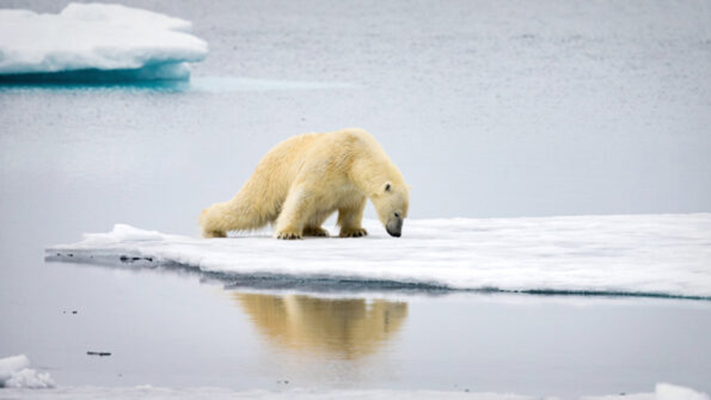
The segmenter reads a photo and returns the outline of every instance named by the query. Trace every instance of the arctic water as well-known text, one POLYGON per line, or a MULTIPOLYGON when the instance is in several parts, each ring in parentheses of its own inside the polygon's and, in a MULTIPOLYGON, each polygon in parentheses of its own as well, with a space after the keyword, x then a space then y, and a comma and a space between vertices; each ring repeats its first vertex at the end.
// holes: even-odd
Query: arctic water
MULTIPOLYGON (((545 217, 567 215, 682 214, 711 212, 711 134, 711 80, 706 78, 711 62, 711 9, 705 1, 674 4, 660 1, 602 2, 406 2, 250 1, 174 2, 155 0, 124 3, 192 21, 194 34, 210 44, 206 61, 193 65, 191 82, 174 85, 0 85, 0 309, 0 357, 26 353, 35 369, 49 372, 58 385, 197 387, 286 390, 294 387, 332 389, 422 389, 573 396, 653 391, 654 383, 671 382, 710 393, 711 317, 709 301, 605 297, 414 293, 313 293, 233 287, 188 271, 120 268, 44 261, 46 247, 80 241, 83 233, 109 232, 117 222, 176 235, 197 236, 196 217, 207 204, 229 199, 247 178, 262 155, 276 142, 294 134, 356 126, 372 131, 412 185, 411 218, 545 217), (106 357, 86 355, 89 351, 112 353, 106 357)), ((65 5, 56 2, 8 0, 1 6, 56 13, 65 5)))

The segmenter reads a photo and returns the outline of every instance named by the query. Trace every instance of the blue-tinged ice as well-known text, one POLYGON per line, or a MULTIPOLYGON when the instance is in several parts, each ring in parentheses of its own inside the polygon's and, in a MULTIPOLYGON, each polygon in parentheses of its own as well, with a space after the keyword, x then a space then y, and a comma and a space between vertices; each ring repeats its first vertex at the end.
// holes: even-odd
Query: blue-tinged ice
POLYGON ((114 79, 121 81, 188 79, 190 74, 188 63, 202 61, 208 53, 207 43, 191 34, 192 24, 184 20, 141 9, 131 8, 116 4, 85 4, 71 3, 58 14, 40 14, 27 10, 0 10, 0 82, 25 81, 43 82, 70 81, 94 81, 105 82, 114 79))
POLYGON ((118 224, 108 233, 89 234, 79 243, 52 247, 46 250, 47 260, 118 264, 131 267, 150 265, 180 265, 203 273, 247 277, 259 287, 261 278, 289 280, 308 287, 310 282, 346 282, 361 289, 369 286, 438 288, 448 290, 483 290, 536 293, 631 295, 711 299, 711 214, 670 215, 587 216, 501 219, 464 219, 406 220, 402 239, 389 238, 377 221, 365 221, 371 236, 360 239, 309 239, 298 241, 278 241, 267 234, 241 236, 224 239, 206 239, 160 233, 118 224))

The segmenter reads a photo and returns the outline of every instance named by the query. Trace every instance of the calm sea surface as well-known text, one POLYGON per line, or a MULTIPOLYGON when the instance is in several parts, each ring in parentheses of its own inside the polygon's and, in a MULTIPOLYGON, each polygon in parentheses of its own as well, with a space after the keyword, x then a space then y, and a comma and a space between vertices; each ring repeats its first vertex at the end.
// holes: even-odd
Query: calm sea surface
MULTIPOLYGON (((504 217, 584 214, 709 212, 711 201, 711 137, 710 10, 706 3, 670 5, 666 2, 448 2, 210 1, 129 1, 132 5, 191 20, 197 35, 210 43, 209 59, 194 68, 191 86, 0 87, 0 357, 26 353, 37 369, 50 372, 59 385, 224 386, 238 389, 339 388, 394 388, 483 391, 566 396, 653 391, 654 383, 665 381, 711 392, 711 304, 692 301, 486 295, 429 296, 400 294, 353 297, 247 292, 176 271, 136 271, 43 262, 45 246, 78 241, 84 232, 105 232, 118 222, 169 233, 197 234, 196 217, 204 206, 230 198, 251 173, 259 158, 276 142, 294 134, 356 126, 372 131, 413 186, 411 217, 504 217), (87 351, 111 351, 111 357, 89 357, 87 351)), ((63 5, 57 1, 8 1, 0 6, 56 13, 63 5)))

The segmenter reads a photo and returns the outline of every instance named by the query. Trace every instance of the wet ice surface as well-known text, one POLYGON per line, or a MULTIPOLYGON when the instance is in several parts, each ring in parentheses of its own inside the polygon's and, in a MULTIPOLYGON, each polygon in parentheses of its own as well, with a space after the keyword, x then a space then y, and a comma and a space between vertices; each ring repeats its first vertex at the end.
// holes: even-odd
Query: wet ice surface
POLYGON ((360 240, 320 239, 291 242, 277 241, 261 235, 208 240, 160 233, 117 224, 111 232, 86 234, 84 240, 74 244, 52 246, 46 250, 47 259, 72 262, 104 263, 139 267, 175 265, 226 278, 236 277, 237 284, 260 287, 270 286, 304 290, 330 282, 343 290, 394 289, 438 289, 560 294, 582 294, 680 297, 711 300, 711 214, 686 215, 589 216, 504 219, 461 219, 409 220, 402 239, 389 239, 377 221, 366 221, 371 236, 360 240))
MULTIPOLYGON (((249 176, 260 157, 277 142, 294 134, 356 126, 371 130, 413 186, 410 213, 413 220, 430 218, 691 213, 711 211, 710 107, 711 103, 709 9, 701 2, 670 4, 664 1, 480 2, 339 2, 308 0, 279 4, 266 1, 133 1, 124 3, 192 21, 195 35, 210 43, 210 56, 191 71, 195 90, 159 85, 0 87, 0 315, 0 358, 25 353, 38 373, 49 372, 60 388, 98 386, 109 391, 146 384, 171 388, 214 386, 241 391, 306 387, 321 390, 435 390, 577 396, 654 392, 656 383, 670 382, 708 393, 711 354, 709 302, 643 298, 419 293, 313 292, 239 287, 182 269, 135 269, 44 262, 46 247, 75 242, 86 232, 108 232, 116 222, 186 237, 196 234, 198 213, 209 204, 229 199, 249 176), (88 356, 87 351, 110 352, 108 357, 88 356)), ((66 5, 52 0, 6 0, 2 6, 57 13, 66 5)), ((663 247, 651 252, 686 263, 684 252, 663 254, 663 247)), ((263 245, 278 245, 266 237, 263 245)))

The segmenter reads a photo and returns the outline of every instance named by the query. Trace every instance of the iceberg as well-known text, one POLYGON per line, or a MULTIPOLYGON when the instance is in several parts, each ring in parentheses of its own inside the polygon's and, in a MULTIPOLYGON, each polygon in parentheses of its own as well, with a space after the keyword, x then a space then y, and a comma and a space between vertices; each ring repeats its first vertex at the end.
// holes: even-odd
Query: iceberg
POLYGON ((5 358, 0 358, 0 388, 26 388, 30 389, 45 388, 53 388, 55 385, 48 373, 39 373, 33 369, 29 369, 30 363, 29 358, 24 355, 19 355, 5 358))
POLYGON ((108 233, 87 234, 79 243, 49 247, 44 255, 47 261, 79 262, 137 268, 174 267, 185 268, 205 275, 228 279, 234 285, 265 289, 313 290, 326 288, 360 291, 389 289, 421 291, 473 291, 558 294, 669 297, 711 300, 711 214, 687 214, 683 215, 647 215, 591 216, 499 219, 435 219, 406 221, 402 239, 389 238, 376 220, 365 220, 370 236, 361 239, 309 238, 299 241, 281 241, 273 239, 266 233, 236 236, 224 239, 206 239, 160 233, 118 224, 108 233))
POLYGON ((202 61, 208 53, 207 43, 191 34, 192 24, 184 20, 141 9, 131 8, 116 4, 85 4, 71 3, 58 14, 39 14, 32 11, 7 9, 0 10, 0 82, 90 82, 188 79, 190 74, 188 63, 202 61))

